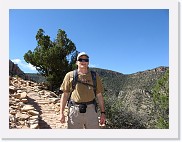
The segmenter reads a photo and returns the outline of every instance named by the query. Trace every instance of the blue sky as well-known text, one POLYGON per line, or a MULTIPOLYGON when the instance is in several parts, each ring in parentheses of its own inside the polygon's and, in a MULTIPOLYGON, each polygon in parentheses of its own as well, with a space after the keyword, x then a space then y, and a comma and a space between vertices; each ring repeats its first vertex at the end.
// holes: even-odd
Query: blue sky
POLYGON ((51 9, 47 10, 23 9, 25 10, 11 9, 9 15, 9 30, 10 39, 9 58, 20 67, 20 69, 27 73, 30 72, 36 72, 33 67, 25 62, 23 56, 29 50, 33 51, 37 45, 35 38, 37 31, 41 28, 45 31, 45 35, 49 35, 53 41, 56 37, 59 28, 66 32, 68 38, 74 42, 78 51, 82 52, 83 51, 89 54, 90 58, 90 67, 96 67, 115 71, 126 74, 129 74, 150 69, 161 66, 169 66, 169 11, 164 9, 134 9, 136 10, 128 9, 65 9, 59 10, 51 9))

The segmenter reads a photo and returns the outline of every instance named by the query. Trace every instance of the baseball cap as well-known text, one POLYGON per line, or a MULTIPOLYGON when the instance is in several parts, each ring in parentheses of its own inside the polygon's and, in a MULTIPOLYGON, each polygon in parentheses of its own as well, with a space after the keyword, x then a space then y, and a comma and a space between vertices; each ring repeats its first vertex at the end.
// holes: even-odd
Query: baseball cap
POLYGON ((84 52, 80 52, 77 57, 77 61, 81 56, 87 56, 88 59, 90 57, 84 52))

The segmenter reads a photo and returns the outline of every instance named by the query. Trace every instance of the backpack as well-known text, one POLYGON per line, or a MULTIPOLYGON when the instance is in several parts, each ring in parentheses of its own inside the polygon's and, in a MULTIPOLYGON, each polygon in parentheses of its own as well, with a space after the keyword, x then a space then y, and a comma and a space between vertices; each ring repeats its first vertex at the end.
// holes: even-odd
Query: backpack
MULTIPOLYGON (((74 90, 76 86, 77 82, 79 82, 78 79, 78 70, 77 69, 73 71, 73 77, 72 88, 72 92, 71 90, 70 95, 68 101, 68 103, 71 97, 71 95, 74 90)), ((92 81, 93 81, 93 85, 91 85, 86 83, 80 82, 83 84, 92 86, 94 90, 95 97, 96 99, 96 89, 97 85, 96 76, 96 72, 95 71, 91 71, 92 81)))
MULTIPOLYGON (((78 70, 74 70, 73 72, 73 76, 72 89, 73 89, 72 92, 74 90, 78 81, 78 70)), ((91 85, 89 86, 92 86, 94 90, 95 95, 96 97, 96 86, 97 86, 96 82, 97 84, 96 79, 96 72, 95 71, 91 71, 92 80, 93 82, 93 86, 91 85)), ((82 83, 88 85, 90 84, 82 83)))

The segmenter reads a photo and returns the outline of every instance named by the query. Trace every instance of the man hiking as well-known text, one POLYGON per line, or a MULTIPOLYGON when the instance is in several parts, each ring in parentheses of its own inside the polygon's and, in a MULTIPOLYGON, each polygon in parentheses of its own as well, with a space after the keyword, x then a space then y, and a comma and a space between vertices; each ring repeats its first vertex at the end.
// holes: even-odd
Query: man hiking
POLYGON ((60 89, 63 93, 61 96, 60 105, 60 121, 61 123, 65 123, 65 119, 64 110, 67 103, 68 105, 68 129, 99 129, 99 121, 101 125, 105 124, 105 120, 106 120, 105 114, 104 101, 102 93, 103 93, 103 88, 101 80, 99 76, 96 72, 90 71, 88 66, 89 64, 89 56, 84 52, 82 52, 78 54, 76 63, 78 67, 77 70, 71 71, 66 74, 60 89), (101 113, 100 120, 98 120, 97 106, 97 102, 98 102, 100 109, 101 113))

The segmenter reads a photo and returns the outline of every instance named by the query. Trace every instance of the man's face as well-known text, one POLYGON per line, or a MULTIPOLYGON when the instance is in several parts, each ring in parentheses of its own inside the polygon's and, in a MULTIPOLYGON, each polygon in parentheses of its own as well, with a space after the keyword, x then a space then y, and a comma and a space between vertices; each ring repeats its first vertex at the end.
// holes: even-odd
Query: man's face
POLYGON ((82 69, 87 68, 88 68, 89 62, 89 61, 88 57, 83 55, 82 57, 81 55, 76 63, 78 66, 78 68, 82 69))

